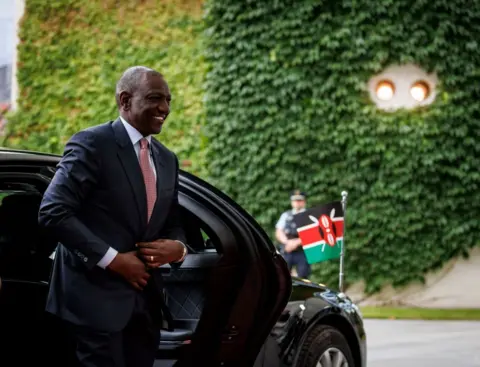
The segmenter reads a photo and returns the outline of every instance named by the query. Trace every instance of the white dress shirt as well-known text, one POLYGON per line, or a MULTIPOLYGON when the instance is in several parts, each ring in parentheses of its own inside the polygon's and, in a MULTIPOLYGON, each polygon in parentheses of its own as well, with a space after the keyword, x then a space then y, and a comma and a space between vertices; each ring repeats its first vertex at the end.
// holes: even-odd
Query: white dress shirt
MULTIPOLYGON (((120 118, 129 136, 137 156, 137 159, 139 159, 140 149, 140 141, 144 136, 136 129, 125 120, 121 116, 120 118)), ((156 173, 156 169, 154 164, 153 157, 151 149, 151 136, 147 136, 146 138, 149 144, 148 146, 149 152, 149 158, 150 164, 156 178, 157 177, 156 173)))
MULTIPOLYGON (((121 117, 120 118, 130 138, 138 159, 139 159, 140 149, 140 141, 144 136, 136 129, 121 117)), ((118 251, 111 247, 110 247, 102 259, 98 263, 97 265, 105 269, 117 255, 118 251)), ((151 148, 151 136, 146 137, 149 143, 148 148, 150 151, 149 158, 151 167, 152 167, 156 179, 157 175, 152 155, 151 148)), ((186 248, 185 244, 180 241, 179 242, 186 248)))

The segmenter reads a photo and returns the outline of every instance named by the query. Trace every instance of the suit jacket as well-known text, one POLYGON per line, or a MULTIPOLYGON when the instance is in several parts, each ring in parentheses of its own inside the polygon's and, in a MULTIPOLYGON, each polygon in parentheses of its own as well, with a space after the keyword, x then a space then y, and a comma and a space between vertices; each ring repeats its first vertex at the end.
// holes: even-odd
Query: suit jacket
MULTIPOLYGON (((145 187, 139 162, 130 139, 121 121, 117 119, 76 133, 68 142, 56 173, 44 195, 39 212, 39 224, 51 230, 59 242, 55 258, 46 308, 50 312, 74 324, 88 326, 107 331, 119 331, 125 326, 131 316, 138 291, 118 275, 96 265, 111 246, 120 253, 135 250, 135 243, 163 238, 176 239, 185 243, 185 236, 180 224, 178 200, 178 158, 158 141, 152 138, 151 148, 157 173, 157 200, 150 220, 147 224, 147 205, 145 187)), ((153 270, 150 280, 160 295, 162 288, 162 277, 158 270, 153 270)))

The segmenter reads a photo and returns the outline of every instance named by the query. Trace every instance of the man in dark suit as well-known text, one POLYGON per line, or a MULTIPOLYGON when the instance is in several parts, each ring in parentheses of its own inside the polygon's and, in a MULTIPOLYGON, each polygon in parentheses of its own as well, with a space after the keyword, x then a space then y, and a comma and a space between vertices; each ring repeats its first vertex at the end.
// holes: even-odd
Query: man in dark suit
POLYGON ((64 320, 68 326, 76 346, 74 355, 75 365, 94 367, 140 367, 153 366, 155 353, 158 347, 163 316, 168 314, 163 297, 162 277, 157 268, 162 264, 170 263, 174 268, 180 266, 187 252, 184 233, 179 222, 178 187, 178 159, 173 153, 151 136, 160 132, 169 113, 171 96, 166 82, 160 73, 145 67, 133 67, 126 70, 117 84, 116 99, 120 115, 118 119, 77 132, 68 142, 54 178, 45 193, 39 212, 39 223, 50 230, 59 241, 56 252, 46 310, 64 320))

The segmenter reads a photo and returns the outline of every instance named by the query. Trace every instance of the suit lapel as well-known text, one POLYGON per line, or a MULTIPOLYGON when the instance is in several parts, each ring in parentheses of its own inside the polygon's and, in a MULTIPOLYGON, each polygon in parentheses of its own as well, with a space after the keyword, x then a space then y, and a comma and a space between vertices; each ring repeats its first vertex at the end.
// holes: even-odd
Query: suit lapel
POLYGON ((119 148, 117 154, 126 175, 128 179, 136 201, 138 213, 141 219, 141 222, 146 224, 147 220, 147 213, 146 192, 141 169, 134 149, 130 139, 120 119, 117 119, 112 125, 119 148))

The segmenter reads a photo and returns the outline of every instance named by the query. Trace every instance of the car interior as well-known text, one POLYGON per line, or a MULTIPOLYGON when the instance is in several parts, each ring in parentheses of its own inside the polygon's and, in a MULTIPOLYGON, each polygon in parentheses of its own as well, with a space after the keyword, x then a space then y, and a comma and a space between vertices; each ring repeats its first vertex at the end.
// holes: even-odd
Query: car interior
MULTIPOLYGON (((158 358, 176 360, 189 346, 205 306, 207 292, 212 291, 211 271, 217 266, 222 254, 221 242, 212 226, 219 225, 215 222, 214 216, 202 214, 202 218, 210 220, 210 224, 201 219, 194 212, 199 205, 182 194, 180 200, 182 207, 182 220, 187 238, 189 253, 181 268, 172 270, 168 264, 161 267, 165 283, 165 298, 173 319, 173 328, 161 331, 161 340, 158 354, 158 358)), ((47 286, 55 248, 57 244, 55 240, 47 235, 38 225, 37 216, 43 193, 48 181, 40 180, 40 176, 30 175, 0 173, 0 276, 6 284, 8 281, 47 286)), ((5 306, 7 292, 0 292, 0 305, 5 306)), ((15 302, 21 302, 18 298, 15 302)))

